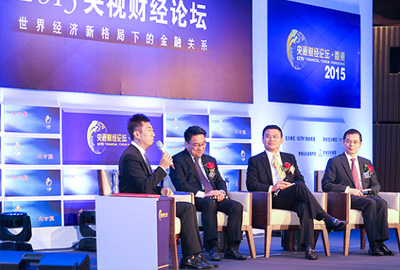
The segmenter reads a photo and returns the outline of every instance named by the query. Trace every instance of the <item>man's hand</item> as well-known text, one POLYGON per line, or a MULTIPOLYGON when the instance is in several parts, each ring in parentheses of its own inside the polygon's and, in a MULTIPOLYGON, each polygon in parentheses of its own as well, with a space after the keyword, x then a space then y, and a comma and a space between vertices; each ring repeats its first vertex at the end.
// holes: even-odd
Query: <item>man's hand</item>
POLYGON ((360 190, 352 188, 349 188, 348 193, 352 194, 350 195, 363 196, 362 192, 360 190))
POLYGON ((166 170, 170 167, 171 164, 173 164, 173 160, 169 153, 168 152, 164 152, 162 155, 160 162, 160 164, 158 164, 166 170))
POLYGON ((172 197, 174 194, 172 190, 166 187, 163 187, 161 191, 161 195, 165 196, 172 197))
POLYGON ((283 190, 295 184, 288 182, 284 181, 280 180, 282 181, 278 181, 276 184, 275 183, 272 187, 271 191, 274 192, 279 189, 282 190, 283 190))
POLYGON ((208 192, 203 196, 207 197, 208 196, 212 196, 216 197, 217 201, 220 202, 224 200, 225 199, 225 195, 222 191, 218 190, 213 190, 208 192))

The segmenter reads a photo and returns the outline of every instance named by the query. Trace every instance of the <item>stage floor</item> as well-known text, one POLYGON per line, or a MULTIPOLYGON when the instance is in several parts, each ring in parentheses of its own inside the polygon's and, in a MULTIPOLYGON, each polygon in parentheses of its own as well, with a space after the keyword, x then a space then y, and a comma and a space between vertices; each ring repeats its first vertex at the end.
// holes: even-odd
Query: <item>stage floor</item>
MULTIPOLYGON (((342 256, 343 238, 343 232, 333 232, 329 234, 329 238, 331 253, 331 257, 326 257, 324 251, 321 237, 319 237, 316 248, 319 259, 315 261, 306 260, 304 257, 304 252, 290 252, 286 251, 281 248, 281 237, 273 237, 272 241, 270 258, 267 259, 263 257, 264 243, 264 234, 260 233, 255 235, 255 243, 257 258, 253 259, 249 258, 245 261, 223 260, 217 263, 221 266, 217 269, 241 270, 245 269, 249 270, 258 269, 307 269, 307 270, 315 268, 326 269, 400 269, 400 257, 395 234, 393 229, 391 229, 391 239, 385 242, 388 247, 396 252, 396 256, 388 256, 374 257, 368 255, 368 243, 365 250, 360 249, 359 230, 352 230, 350 243, 349 256, 342 256)), ((91 270, 97 269, 97 257, 95 252, 91 252, 75 251, 71 249, 58 249, 56 250, 37 250, 40 252, 73 252, 86 253, 90 255, 91 270)), ((240 253, 250 255, 246 239, 244 239, 240 247, 240 253)), ((208 258, 208 253, 203 253, 206 258, 208 258)), ((179 258, 181 257, 181 253, 179 253, 179 258)), ((172 264, 169 268, 172 269, 172 264)), ((180 246, 178 248, 180 252, 180 246)))

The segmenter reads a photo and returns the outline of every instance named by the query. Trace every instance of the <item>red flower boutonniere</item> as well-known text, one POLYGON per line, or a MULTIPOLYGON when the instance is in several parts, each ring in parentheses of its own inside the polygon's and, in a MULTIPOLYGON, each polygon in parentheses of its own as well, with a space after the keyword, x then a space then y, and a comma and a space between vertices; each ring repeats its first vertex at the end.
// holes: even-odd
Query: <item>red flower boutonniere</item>
POLYGON ((215 175, 215 164, 211 162, 209 162, 204 165, 206 172, 210 179, 214 177, 215 175))
POLYGON ((365 164, 364 167, 364 172, 368 173, 373 174, 373 170, 374 170, 373 166, 365 164))
POLYGON ((283 171, 287 174, 287 173, 291 172, 289 173, 294 174, 295 170, 295 167, 288 162, 285 162, 282 166, 283 171))

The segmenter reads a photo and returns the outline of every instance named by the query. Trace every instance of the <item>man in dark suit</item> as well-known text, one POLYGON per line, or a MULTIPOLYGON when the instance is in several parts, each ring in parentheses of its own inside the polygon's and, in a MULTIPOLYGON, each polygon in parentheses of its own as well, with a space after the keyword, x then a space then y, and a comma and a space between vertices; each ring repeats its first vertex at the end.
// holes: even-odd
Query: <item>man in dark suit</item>
POLYGON ((391 256, 396 255, 394 251, 389 250, 383 242, 390 238, 388 225, 387 212, 387 202, 378 195, 380 187, 373 167, 371 161, 357 155, 358 151, 362 144, 362 136, 360 132, 354 129, 350 129, 343 135, 343 145, 346 152, 329 160, 322 181, 322 187, 324 192, 343 192, 351 194, 351 208, 362 211, 365 229, 370 243, 369 254, 375 256, 389 255, 391 256))
POLYGON ((244 260, 248 257, 240 254, 238 250, 242 237, 242 233, 241 229, 242 225, 243 206, 239 202, 229 199, 226 195, 227 191, 226 184, 219 173, 216 161, 213 157, 204 154, 206 143, 205 139, 206 131, 200 127, 196 126, 191 126, 184 133, 186 149, 173 157, 174 167, 170 171, 170 176, 176 190, 195 193, 195 203, 197 211, 202 212, 202 223, 204 231, 204 244, 210 255, 211 260, 218 261, 221 259, 218 253, 217 211, 220 211, 228 215, 227 234, 228 247, 225 253, 225 258, 240 260, 244 260))
POLYGON ((305 248, 305 258, 315 261, 318 257, 314 249, 314 226, 313 219, 324 220, 328 231, 336 230, 340 230, 344 228, 345 222, 332 217, 323 210, 305 184, 304 178, 300 172, 294 155, 288 153, 284 153, 279 151, 280 146, 283 142, 283 136, 282 131, 277 125, 269 125, 264 128, 263 133, 263 141, 266 151, 250 158, 248 164, 246 185, 249 191, 261 191, 273 193, 272 206, 273 208, 289 210, 296 212, 300 219, 301 228, 300 233, 300 242, 305 248))
MULTIPOLYGON (((132 142, 122 154, 119 161, 119 187, 121 193, 134 193, 157 194, 168 196, 173 196, 173 192, 169 188, 158 186, 167 174, 166 170, 172 165, 172 157, 166 152, 161 156, 160 164, 156 170, 152 171, 148 160, 146 156, 145 150, 153 144, 155 135, 152 126, 149 121, 149 118, 142 114, 136 114, 129 120, 128 129, 132 142)), ((201 256, 202 249, 197 222, 196 210, 193 204, 182 202, 176 202, 176 215, 181 219, 181 231, 180 235, 181 239, 183 256, 180 262, 180 268, 202 269, 215 268, 211 265, 201 256)))

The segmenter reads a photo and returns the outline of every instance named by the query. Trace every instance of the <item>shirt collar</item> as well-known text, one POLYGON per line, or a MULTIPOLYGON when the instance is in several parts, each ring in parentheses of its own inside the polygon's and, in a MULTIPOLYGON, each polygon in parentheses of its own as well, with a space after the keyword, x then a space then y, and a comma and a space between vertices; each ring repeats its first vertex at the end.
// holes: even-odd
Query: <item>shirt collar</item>
POLYGON ((135 142, 134 142, 132 139, 131 144, 137 148, 140 152, 143 157, 145 157, 145 150, 135 142))
POLYGON ((270 161, 271 163, 274 157, 274 155, 277 155, 278 160, 281 159, 280 152, 279 150, 276 154, 274 154, 271 152, 267 150, 265 150, 266 154, 267 154, 268 158, 270 161))
POLYGON ((344 152, 346 157, 350 163, 352 158, 353 159, 354 158, 356 163, 357 161, 358 163, 358 156, 352 157, 345 152, 344 152))

